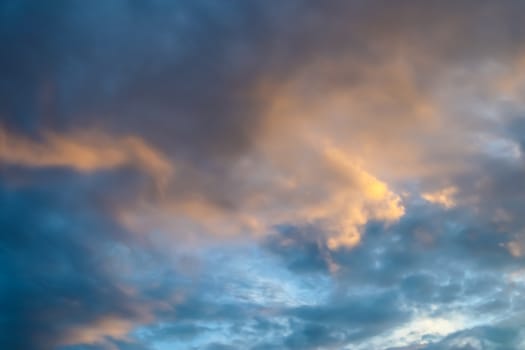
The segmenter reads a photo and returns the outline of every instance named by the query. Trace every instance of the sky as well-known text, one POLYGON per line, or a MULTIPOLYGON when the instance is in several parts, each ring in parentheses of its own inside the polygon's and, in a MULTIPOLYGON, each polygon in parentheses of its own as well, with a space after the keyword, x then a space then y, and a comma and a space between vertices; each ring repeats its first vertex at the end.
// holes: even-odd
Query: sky
POLYGON ((525 350, 525 1, 513 0, 0 0, 0 349, 19 350, 525 350))

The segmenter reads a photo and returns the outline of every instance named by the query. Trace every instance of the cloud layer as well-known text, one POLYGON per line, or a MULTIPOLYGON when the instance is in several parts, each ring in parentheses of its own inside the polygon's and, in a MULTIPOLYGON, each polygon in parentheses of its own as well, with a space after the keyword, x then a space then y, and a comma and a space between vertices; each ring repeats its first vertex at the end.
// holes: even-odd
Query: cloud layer
POLYGON ((525 237, 524 146, 525 43, 524 4, 520 1, 292 0, 280 3, 256 0, 244 1, 58 1, 52 4, 29 0, 7 0, 0 3, 0 241, 0 348, 33 350, 294 349, 519 349, 524 347, 525 237))

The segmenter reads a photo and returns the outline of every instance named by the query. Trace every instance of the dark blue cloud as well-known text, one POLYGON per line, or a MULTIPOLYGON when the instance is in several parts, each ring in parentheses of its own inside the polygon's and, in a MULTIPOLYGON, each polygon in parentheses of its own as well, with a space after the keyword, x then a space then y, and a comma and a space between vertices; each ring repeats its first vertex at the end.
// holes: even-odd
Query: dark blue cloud
POLYGON ((116 280, 111 269, 112 249, 122 244, 115 225, 104 210, 104 206, 97 204, 92 192, 94 188, 102 189, 109 184, 102 178, 94 178, 89 186, 70 180, 68 174, 54 174, 60 181, 51 180, 44 186, 21 186, 4 184, 0 187, 1 265, 0 301, 2 309, 2 328, 0 343, 2 347, 16 349, 53 349, 71 329, 94 323, 108 315, 131 320, 140 318, 139 311, 131 297, 123 291, 125 281, 116 280))

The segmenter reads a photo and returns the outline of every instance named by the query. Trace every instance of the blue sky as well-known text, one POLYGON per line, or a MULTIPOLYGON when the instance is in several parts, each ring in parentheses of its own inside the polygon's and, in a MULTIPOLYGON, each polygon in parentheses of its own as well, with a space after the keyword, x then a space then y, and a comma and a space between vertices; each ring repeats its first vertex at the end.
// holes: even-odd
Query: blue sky
POLYGON ((230 350, 239 349, 342 350, 504 350, 525 348, 525 165, 524 161, 525 133, 525 5, 522 1, 302 0, 61 1, 0 0, 0 311, 0 348, 28 350, 230 350))

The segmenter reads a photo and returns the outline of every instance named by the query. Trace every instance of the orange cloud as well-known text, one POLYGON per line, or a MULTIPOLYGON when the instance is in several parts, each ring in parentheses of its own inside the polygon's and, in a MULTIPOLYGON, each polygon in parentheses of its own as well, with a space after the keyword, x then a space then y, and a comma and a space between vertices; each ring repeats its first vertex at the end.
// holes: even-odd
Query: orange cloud
POLYGON ((107 338, 124 339, 128 333, 134 328, 134 322, 116 317, 107 316, 101 318, 93 323, 88 325, 75 327, 67 331, 60 343, 62 345, 90 344, 104 343, 107 338))
POLYGON ((79 132, 63 135, 52 132, 46 132, 42 134, 42 139, 38 141, 10 133, 0 127, 0 162, 31 167, 68 167, 80 172, 90 172, 115 168, 127 165, 133 165, 147 173, 154 178, 159 185, 165 185, 174 170, 168 159, 158 151, 136 136, 116 137, 97 132, 79 132))
POLYGON ((328 243, 329 248, 334 249, 341 247, 352 247, 359 243, 361 227, 371 220, 381 220, 387 222, 394 222, 404 215, 404 208, 401 203, 401 198, 389 189, 386 184, 355 165, 341 150, 331 146, 327 146, 324 151, 328 159, 348 177, 355 187, 349 189, 341 188, 330 203, 328 209, 331 216, 337 218, 335 222, 337 226, 334 234, 329 238, 328 243))
MULTIPOLYGON (((409 52, 397 53, 380 62, 366 62, 343 56, 298 67, 295 75, 286 81, 264 81, 256 94, 267 107, 253 139, 253 146, 230 164, 230 168, 219 174, 207 174, 189 164, 176 164, 181 169, 191 168, 186 174, 177 174, 177 183, 160 202, 152 203, 141 199, 135 203, 124 203, 118 212, 118 219, 127 227, 137 232, 162 231, 192 237, 205 234, 221 237, 264 234, 279 224, 322 225, 326 230, 323 237, 330 248, 352 247, 360 243, 363 228, 370 219, 392 223, 404 215, 404 206, 395 189, 404 182, 416 180, 429 186, 451 179, 470 165, 464 161, 483 151, 483 145, 471 142, 487 126, 464 110, 466 117, 460 119, 450 106, 464 106, 456 101, 464 96, 456 93, 455 86, 433 86, 433 81, 423 81, 418 73, 423 69, 434 69, 432 58, 424 55, 407 57, 409 52)), ((104 166, 127 163, 139 164, 154 174, 170 172, 156 153, 145 145, 130 147, 130 141, 118 141, 115 152, 99 157, 78 157, 92 160, 85 165, 73 163, 75 168, 84 169, 93 164, 104 166)), ((457 191, 451 187, 440 191, 420 194, 425 200, 449 208, 455 206, 457 191)), ((60 152, 50 152, 60 159, 72 159, 60 152)), ((54 147, 69 150, 75 147, 54 147)))
POLYGON ((508 243, 507 242, 506 246, 510 254, 514 257, 519 258, 517 257, 522 257, 524 254, 524 247, 522 243, 518 241, 512 241, 508 243))
POLYGON ((119 214, 119 218, 124 225, 135 232, 161 231, 186 236, 187 240, 203 234, 219 237, 255 235, 263 235, 271 232, 276 225, 288 224, 301 225, 320 225, 323 229, 322 236, 330 249, 351 248, 360 243, 363 226, 370 220, 380 220, 386 222, 394 222, 405 213, 400 197, 391 190, 388 185, 367 172, 353 159, 341 149, 331 144, 317 145, 319 144, 302 144, 302 151, 309 153, 313 161, 303 165, 296 154, 289 154, 288 162, 282 164, 271 158, 265 162, 249 162, 250 166, 246 167, 241 164, 234 165, 234 174, 246 189, 238 194, 236 206, 231 208, 221 206, 203 193, 186 196, 165 197, 162 201, 149 204, 143 201, 124 207, 119 214))
POLYGON ((448 187, 434 192, 422 193, 421 196, 422 198, 429 202, 440 205, 446 208, 453 208, 456 204, 454 197, 457 192, 457 188, 453 187, 448 187))

